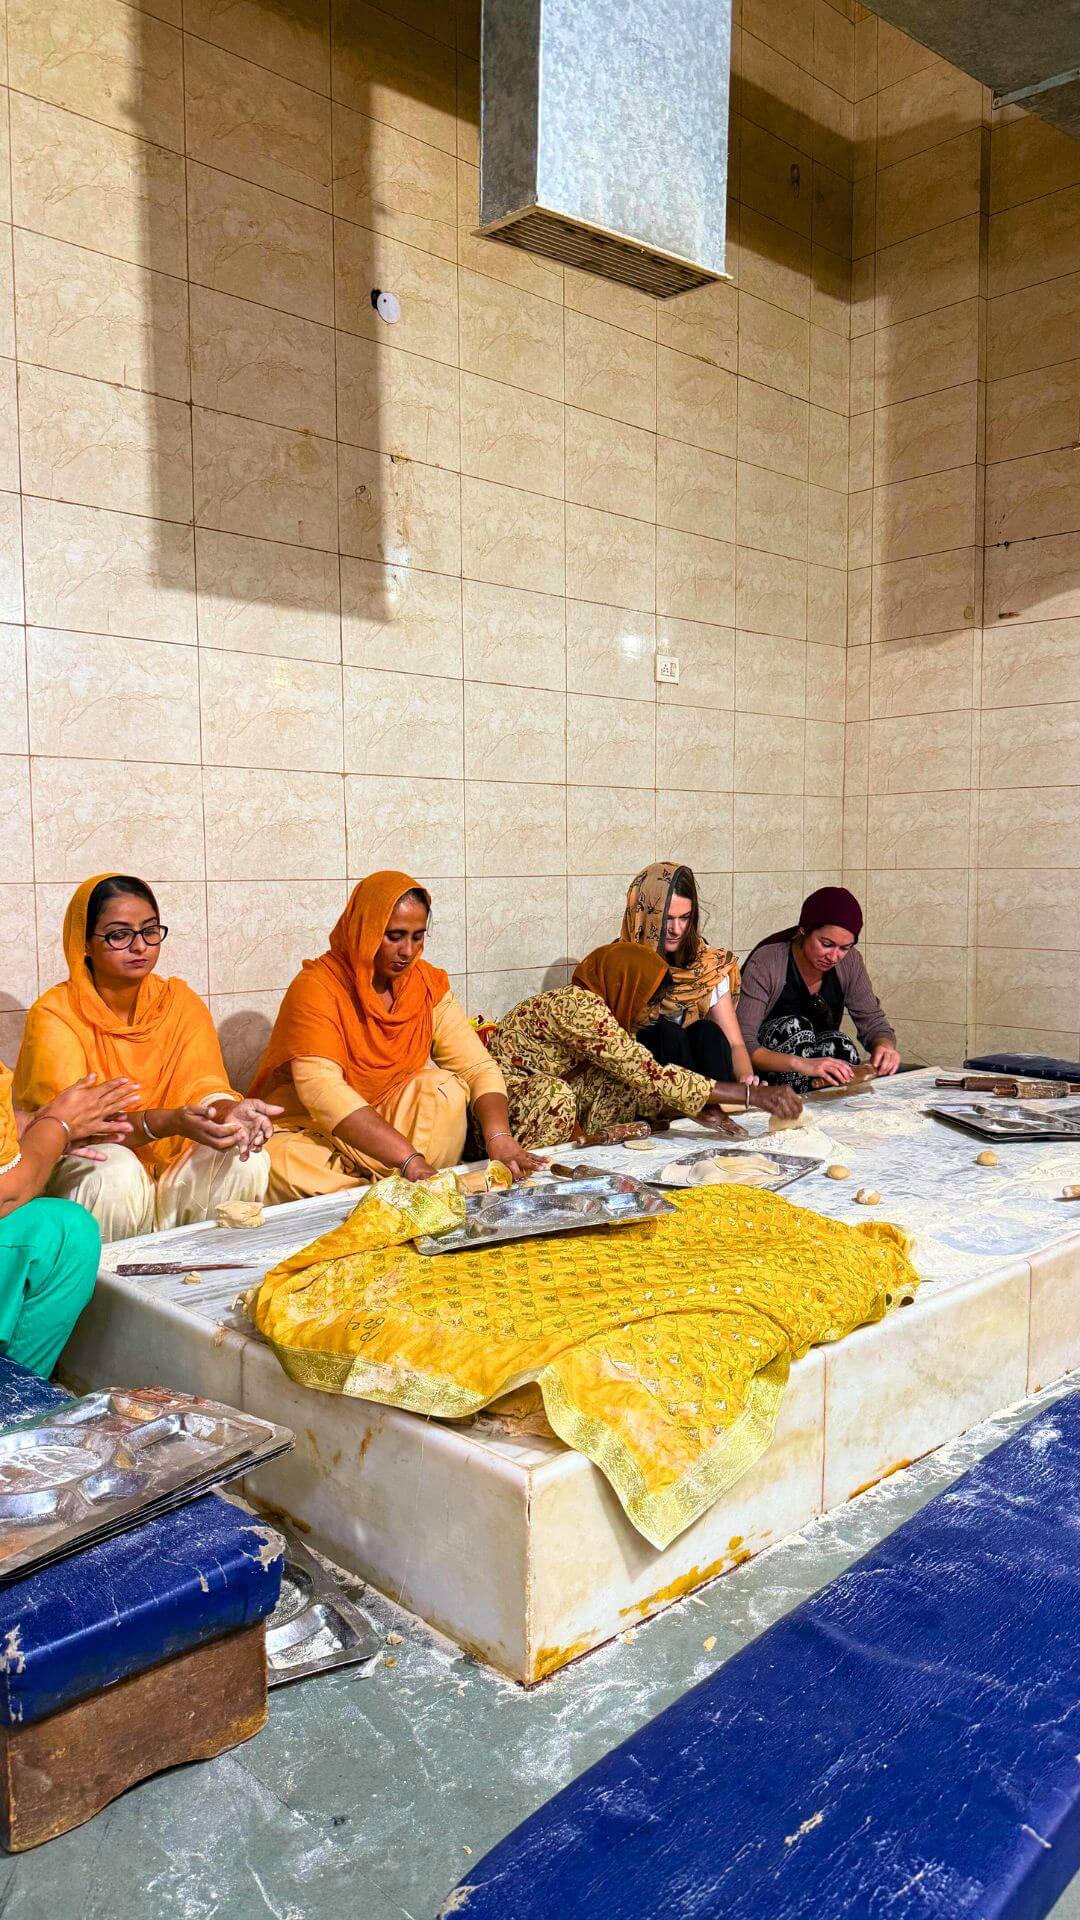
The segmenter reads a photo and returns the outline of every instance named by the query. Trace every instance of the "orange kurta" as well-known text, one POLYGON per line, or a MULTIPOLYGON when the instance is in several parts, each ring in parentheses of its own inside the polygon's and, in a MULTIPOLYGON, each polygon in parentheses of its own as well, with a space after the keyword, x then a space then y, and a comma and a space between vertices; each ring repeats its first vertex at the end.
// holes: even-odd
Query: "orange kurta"
MULTIPOLYGON (((86 910, 95 885, 111 875, 97 875, 79 885, 65 913, 63 938, 69 978, 41 995, 29 1011, 15 1072, 15 1103, 21 1108, 33 1110, 48 1103, 57 1093, 91 1073, 103 1081, 126 1076, 137 1083, 139 1107, 168 1110, 232 1091, 212 1019, 207 1006, 183 980, 150 975, 141 983, 131 1025, 111 1011, 96 991, 86 958, 86 910)), ((134 1149, 149 1172, 160 1172, 186 1150, 189 1142, 178 1135, 134 1149)))

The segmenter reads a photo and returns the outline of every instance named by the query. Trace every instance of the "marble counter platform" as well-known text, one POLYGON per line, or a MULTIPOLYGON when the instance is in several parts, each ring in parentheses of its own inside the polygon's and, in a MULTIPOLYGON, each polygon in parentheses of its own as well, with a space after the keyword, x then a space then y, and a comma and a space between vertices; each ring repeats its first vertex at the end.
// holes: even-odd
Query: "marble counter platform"
MULTIPOLYGON (((794 1368, 771 1449, 735 1487, 662 1553, 638 1536, 597 1468, 555 1441, 494 1432, 488 1418, 452 1424, 298 1387, 231 1305, 236 1293, 284 1254, 307 1243, 348 1212, 349 1198, 306 1201, 273 1210, 255 1237, 201 1226, 106 1247, 98 1291, 65 1355, 65 1375, 76 1387, 157 1382, 205 1394, 290 1425, 298 1435, 295 1451, 256 1476, 248 1491, 298 1520, 318 1547, 487 1662, 525 1684, 544 1676, 1080 1363, 1080 1220, 1056 1195, 1080 1176, 1080 1154, 1070 1145, 1003 1147, 998 1168, 976 1167, 980 1141, 919 1113, 935 1089, 931 1071, 904 1076, 848 1101, 814 1103, 813 1124, 828 1134, 853 1178, 839 1184, 814 1174, 790 1190, 792 1200, 838 1218, 867 1218, 853 1198, 859 1185, 880 1190, 879 1216, 910 1231, 924 1287, 914 1305, 836 1345, 815 1350, 794 1368), (132 1280, 110 1270, 139 1256, 191 1262, 256 1257, 260 1268, 210 1276, 192 1288, 175 1278, 132 1280)), ((652 1156, 612 1149, 587 1153, 640 1175, 652 1156)), ((679 1144, 669 1136, 655 1151, 664 1163, 679 1144)), ((672 1132, 701 1137, 688 1122, 672 1132)))

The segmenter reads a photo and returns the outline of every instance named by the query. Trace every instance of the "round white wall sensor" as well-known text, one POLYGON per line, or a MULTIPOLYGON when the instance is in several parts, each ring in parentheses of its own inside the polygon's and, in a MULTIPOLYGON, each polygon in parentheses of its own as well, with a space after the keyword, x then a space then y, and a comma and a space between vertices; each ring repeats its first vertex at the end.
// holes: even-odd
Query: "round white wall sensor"
POLYGON ((381 318, 388 324, 396 324, 401 319, 401 310, 399 298, 391 292, 375 288, 371 293, 371 303, 381 318))

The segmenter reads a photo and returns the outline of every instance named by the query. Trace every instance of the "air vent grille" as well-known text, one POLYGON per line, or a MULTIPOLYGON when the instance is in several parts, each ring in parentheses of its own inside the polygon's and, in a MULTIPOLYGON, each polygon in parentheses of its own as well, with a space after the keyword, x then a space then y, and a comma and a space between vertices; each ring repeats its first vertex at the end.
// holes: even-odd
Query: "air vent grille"
POLYGON ((485 236, 634 288, 663 300, 713 281, 717 276, 704 270, 642 249, 639 245, 590 228, 543 209, 535 208, 524 211, 485 236))

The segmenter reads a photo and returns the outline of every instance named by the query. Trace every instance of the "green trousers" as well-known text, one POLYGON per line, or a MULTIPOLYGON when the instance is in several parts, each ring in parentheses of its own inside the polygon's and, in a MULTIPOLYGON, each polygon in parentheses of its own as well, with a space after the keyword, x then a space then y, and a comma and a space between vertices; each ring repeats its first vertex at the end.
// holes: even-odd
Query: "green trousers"
POLYGON ((0 1217, 0 1353, 44 1377, 49 1377, 78 1317, 93 1293, 99 1263, 100 1231, 92 1214, 73 1202, 54 1198, 37 1198, 0 1217))

